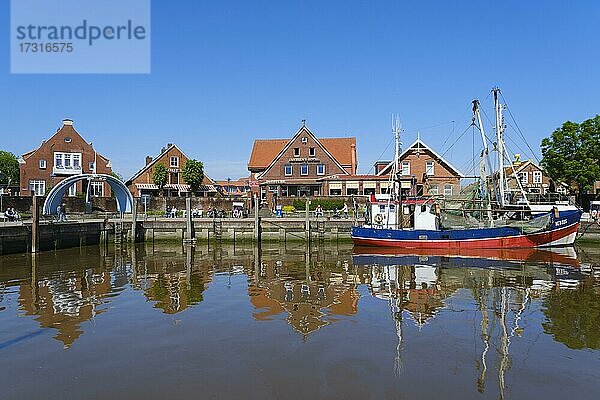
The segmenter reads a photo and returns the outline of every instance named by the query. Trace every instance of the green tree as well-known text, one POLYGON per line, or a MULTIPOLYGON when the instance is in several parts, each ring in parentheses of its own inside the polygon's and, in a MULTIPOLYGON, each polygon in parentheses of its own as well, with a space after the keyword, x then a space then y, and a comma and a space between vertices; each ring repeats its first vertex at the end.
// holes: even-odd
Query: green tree
POLYGON ((546 320, 542 325, 545 332, 552 335, 554 339, 573 349, 581 349, 585 348, 600 349, 600 294, 596 292, 592 285, 586 285, 576 290, 558 290, 550 292, 543 302, 546 320))
POLYGON ((204 168, 202 162, 194 159, 189 159, 185 164, 182 169, 182 176, 186 183, 190 185, 193 194, 195 193, 201 185, 204 178, 204 168))
POLYGON ((567 183, 580 194, 592 188, 596 180, 600 180, 600 114, 594 118, 588 119, 580 124, 568 121, 553 132, 550 138, 544 138, 541 145, 543 158, 541 164, 553 180, 567 183))
POLYGON ((19 164, 16 157, 13 153, 6 151, 0 151, 0 183, 5 184, 12 183, 19 182, 19 164))
POLYGON ((122 175, 114 171, 113 171, 109 174, 112 176, 122 182, 124 182, 122 175))
POLYGON ((159 163, 155 166, 152 178, 153 179, 153 183, 157 185, 160 189, 161 194, 162 193, 162 189, 166 183, 167 179, 167 170, 164 164, 160 163, 159 163))

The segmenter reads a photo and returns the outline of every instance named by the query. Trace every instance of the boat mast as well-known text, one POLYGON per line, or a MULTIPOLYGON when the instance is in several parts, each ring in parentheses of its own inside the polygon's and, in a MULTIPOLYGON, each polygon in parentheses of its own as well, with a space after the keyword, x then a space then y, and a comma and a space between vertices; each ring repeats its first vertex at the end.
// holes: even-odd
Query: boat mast
MULTIPOLYGON (((399 118, 399 115, 395 115, 393 120, 393 124, 392 126, 395 138, 395 144, 394 169, 393 173, 395 178, 399 171, 399 167, 400 141, 400 134, 401 126, 399 118)), ((394 194, 396 199, 399 199, 400 187, 399 189, 400 184, 398 180, 394 179, 394 194)))
POLYGON ((494 87, 492 91, 494 99, 495 113, 495 123, 498 156, 499 174, 498 182, 499 190, 499 205, 502 209, 505 205, 505 184, 504 161, 504 153, 503 130, 504 130, 502 113, 503 105, 500 104, 498 95, 500 94, 500 90, 498 87, 494 87))
POLYGON ((480 175, 481 183, 483 187, 481 193, 483 198, 487 198, 487 212, 490 223, 492 223, 492 215, 490 207, 490 196, 488 190, 486 179, 486 174, 484 161, 483 157, 485 156, 488 166, 491 172, 491 164, 489 156, 489 151, 480 112, 479 105, 480 104, 478 98, 473 101, 473 110, 474 116, 477 120, 477 126, 481 134, 483 146, 483 151, 481 155, 480 166, 480 175))

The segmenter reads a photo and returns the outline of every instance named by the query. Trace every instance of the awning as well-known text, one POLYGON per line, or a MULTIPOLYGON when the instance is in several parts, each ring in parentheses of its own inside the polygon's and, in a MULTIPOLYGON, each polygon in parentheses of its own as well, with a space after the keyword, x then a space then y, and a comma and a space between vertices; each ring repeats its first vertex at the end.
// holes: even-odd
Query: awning
POLYGON ((329 185, 329 189, 342 189, 342 183, 340 182, 330 182, 329 185))
POLYGON ((180 192, 189 192, 190 190, 190 186, 186 184, 167 184, 163 186, 165 187, 164 188, 170 189, 174 189, 179 191, 180 192))
POLYGON ((367 181, 363 182, 363 188, 375 189, 376 187, 376 183, 378 182, 372 181, 367 181))
POLYGON ((200 185, 198 189, 199 191, 208 192, 217 192, 217 190, 215 186, 213 185, 200 185))
POLYGON ((351 189, 358 189, 359 187, 359 182, 357 181, 347 181, 346 184, 346 188, 351 189))
POLYGON ((135 186, 138 190, 157 190, 159 189, 158 185, 153 184, 141 183, 136 183, 135 186))

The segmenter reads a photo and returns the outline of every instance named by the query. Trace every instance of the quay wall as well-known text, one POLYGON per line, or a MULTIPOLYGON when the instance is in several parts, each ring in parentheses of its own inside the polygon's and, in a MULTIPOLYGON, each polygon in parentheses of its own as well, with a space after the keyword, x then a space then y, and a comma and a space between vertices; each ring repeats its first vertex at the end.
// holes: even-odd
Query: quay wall
MULTIPOLYGON (((102 234, 105 231, 103 222, 89 222, 83 223, 71 222, 56 224, 40 224, 38 230, 38 245, 39 251, 44 251, 90 245, 99 245, 102 234)), ((31 224, 24 224, 20 225, 12 225, 0 227, 0 255, 15 253, 23 253, 31 251, 32 234, 32 228, 31 224)))
MULTIPOLYGON (((64 223, 41 223, 38 228, 38 251, 44 251, 88 245, 97 245, 102 242, 126 240, 131 229, 131 220, 121 221, 92 220, 84 222, 72 221, 64 223)), ((198 242, 209 241, 255 241, 254 218, 237 219, 229 218, 220 219, 196 218, 193 221, 193 235, 198 242)), ((136 224, 136 242, 160 240, 165 239, 181 241, 186 237, 186 220, 182 218, 156 218, 144 220, 138 220, 136 224)), ((261 241, 276 241, 281 242, 305 241, 307 233, 304 218, 260 218, 261 241)), ((5 254, 31 252, 32 228, 31 222, 24 224, 6 224, 0 227, 0 255, 5 254)), ((309 222, 310 230, 310 240, 339 241, 349 240, 353 219, 319 219, 311 218, 309 222)), ((600 241, 600 225, 594 222, 582 222, 579 232, 581 241, 600 241)))

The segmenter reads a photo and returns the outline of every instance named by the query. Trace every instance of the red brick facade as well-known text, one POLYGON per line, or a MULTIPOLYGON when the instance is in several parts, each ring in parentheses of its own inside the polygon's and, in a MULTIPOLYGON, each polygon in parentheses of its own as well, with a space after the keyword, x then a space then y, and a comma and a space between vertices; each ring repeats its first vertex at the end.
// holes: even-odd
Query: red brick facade
MULTIPOLYGON (((61 180, 74 175, 85 173, 112 174, 112 168, 109 160, 95 151, 91 143, 86 142, 73 126, 73 121, 65 119, 61 128, 47 140, 43 141, 40 147, 23 155, 20 159, 20 195, 25 196, 32 196, 34 191, 39 195, 43 195, 61 180), (96 167, 94 172, 94 164, 96 160, 96 167)), ((98 182, 94 184, 92 195, 103 197, 111 197, 110 184, 98 182)), ((74 190, 67 192, 68 197, 87 192, 87 181, 76 182, 74 190)))
POLYGON ((357 165, 356 148, 356 138, 336 138, 318 139, 306 126, 302 126, 291 139, 282 146, 282 140, 270 141, 256 141, 251 156, 248 166, 254 180, 258 184, 262 200, 275 196, 315 196, 326 195, 323 184, 322 178, 331 175, 347 175, 355 173, 357 165), (278 148, 278 153, 269 161, 267 161, 278 148))
MULTIPOLYGON (((135 198, 139 197, 143 194, 148 195, 183 196, 189 193, 190 189, 183 177, 182 172, 183 167, 189 159, 187 155, 175 144, 169 143, 166 148, 161 149, 161 153, 155 158, 148 156, 146 158, 146 165, 130 179, 125 183, 135 198), (158 164, 163 164, 167 170, 167 174, 166 183, 163 189, 163 193, 159 193, 159 187, 153 183, 153 178, 154 170, 158 164)), ((212 180, 205 173, 203 184, 200 188, 200 194, 204 196, 210 196, 216 194, 216 189, 212 180)))
MULTIPOLYGON (((399 155, 398 167, 399 175, 403 194, 410 196, 434 195, 455 196, 460 194, 460 183, 462 176, 460 172, 441 156, 419 139, 399 155)), ((392 163, 384 168, 380 168, 379 176, 389 175, 391 171, 392 163)))

